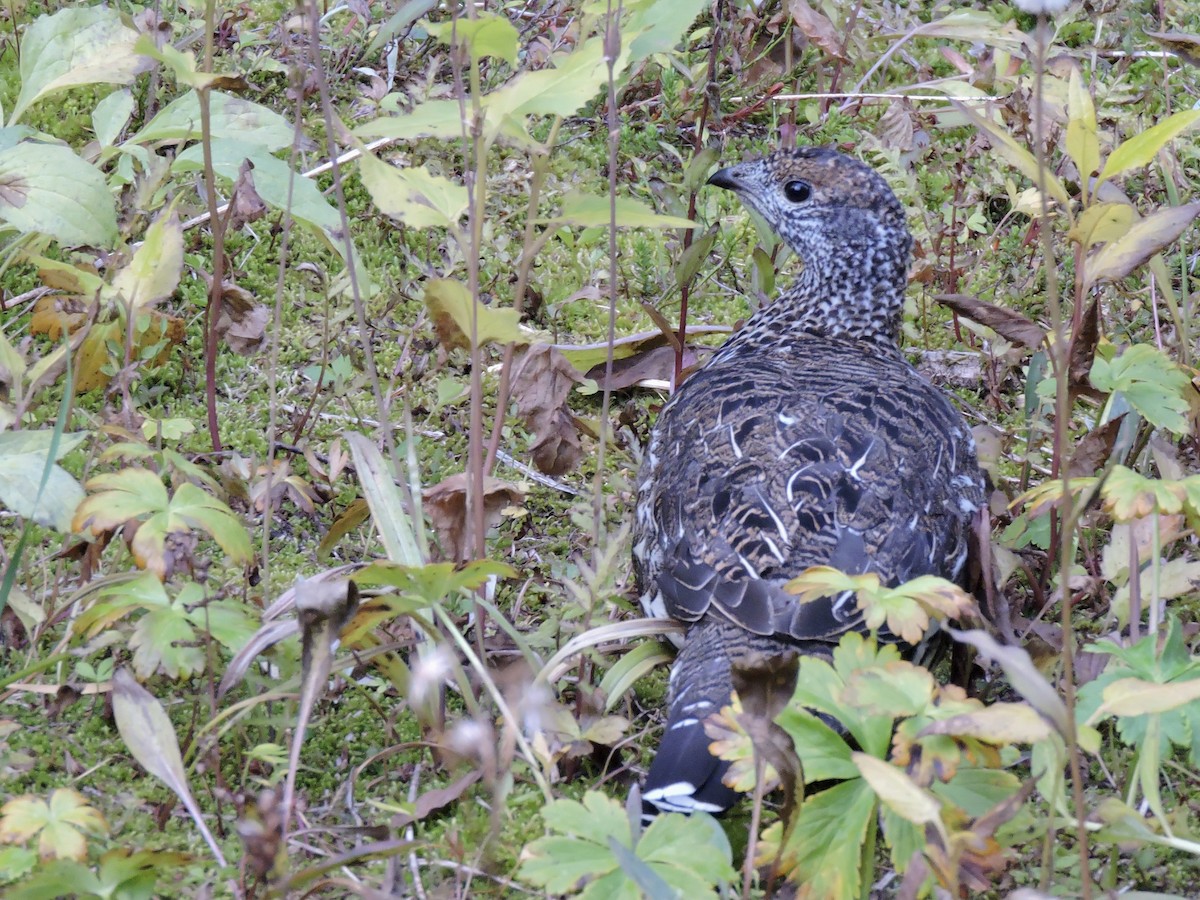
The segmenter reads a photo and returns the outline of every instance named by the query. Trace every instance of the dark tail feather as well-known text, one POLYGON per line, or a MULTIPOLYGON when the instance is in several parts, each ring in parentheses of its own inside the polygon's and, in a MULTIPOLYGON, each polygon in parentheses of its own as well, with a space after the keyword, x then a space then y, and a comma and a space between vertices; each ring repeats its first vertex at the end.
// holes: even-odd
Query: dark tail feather
POLYGON ((730 765, 709 753, 710 739, 704 730, 704 720, 729 704, 733 692, 730 659, 741 649, 738 645, 751 636, 740 628, 720 622, 702 622, 690 629, 683 648, 672 667, 668 719, 663 738, 650 768, 642 794, 648 817, 660 812, 723 812, 739 800, 740 794, 723 784, 722 778, 730 765))

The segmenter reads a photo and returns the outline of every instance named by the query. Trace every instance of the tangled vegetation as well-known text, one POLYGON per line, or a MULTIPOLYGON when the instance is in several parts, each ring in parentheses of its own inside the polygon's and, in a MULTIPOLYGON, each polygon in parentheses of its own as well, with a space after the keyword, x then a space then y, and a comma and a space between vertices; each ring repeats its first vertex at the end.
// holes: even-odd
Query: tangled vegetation
POLYGON ((1200 213, 1200 9, 1186 0, 1139 4, 1092 0, 1057 13, 981 3, 641 0, 625 3, 245 3, 89 4, 31 0, 6 7, 0 74, 0 318, 0 893, 9 898, 194 896, 977 897, 1194 896, 1200 879, 1200 657, 1196 653, 1200 573, 1195 220, 1200 213), (892 588, 829 569, 808 570, 792 585, 799 598, 853 589, 873 626, 916 640, 937 620, 951 619, 961 665, 928 672, 868 635, 848 635, 832 657, 739 672, 738 700, 707 725, 747 801, 726 820, 665 814, 643 827, 635 789, 661 723, 670 623, 640 619, 628 561, 632 487, 648 425, 672 386, 788 276, 788 252, 705 180, 716 163, 795 143, 834 145, 875 165, 909 208, 917 247, 904 332, 913 361, 960 400, 992 485, 982 610, 930 580, 892 588))

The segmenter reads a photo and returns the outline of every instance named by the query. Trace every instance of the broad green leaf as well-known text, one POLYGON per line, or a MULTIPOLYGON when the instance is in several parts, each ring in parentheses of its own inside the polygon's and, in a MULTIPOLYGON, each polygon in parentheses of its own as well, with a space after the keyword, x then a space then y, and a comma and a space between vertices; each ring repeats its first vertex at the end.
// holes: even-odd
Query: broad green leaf
POLYGON ((65 8, 52 15, 39 17, 22 36, 20 48, 21 89, 9 118, 10 125, 18 121, 30 105, 50 94, 73 86, 98 83, 127 84, 148 67, 146 61, 133 52, 138 33, 124 24, 116 8, 98 7, 65 8))
POLYGON ((1200 121, 1200 109, 1190 109, 1176 113, 1154 126, 1130 138, 1117 147, 1108 158, 1100 175, 1100 181, 1110 179, 1131 169, 1147 165, 1168 142, 1200 121))
POLYGON ((132 665, 139 677, 149 679, 161 671, 171 679, 190 678, 204 671, 206 659, 203 643, 192 624, 182 603, 175 602, 147 612, 138 619, 128 643, 133 652, 132 665))
MULTIPOLYGON (((636 63, 656 53, 669 53, 678 45, 698 16, 709 8, 708 0, 640 0, 629 5, 630 15, 621 28, 622 44, 629 43, 629 64, 636 63)), ((615 74, 619 79, 624 67, 616 70, 615 74)))
POLYGON ((111 93, 98 103, 93 110, 91 118, 93 130, 101 147, 112 146, 132 116, 134 105, 133 93, 126 88, 111 93))
POLYGON ((1185 231, 1200 212, 1200 200, 1185 205, 1163 208, 1132 223, 1126 232, 1086 259, 1084 267, 1084 285, 1087 289, 1098 282, 1119 280, 1172 243, 1185 231))
MULTIPOLYGON (((271 152, 290 146, 295 136, 293 127, 284 117, 259 104, 212 90, 209 97, 212 134, 213 140, 229 140, 241 145, 251 145, 271 152)), ((200 140, 200 111, 198 94, 193 90, 182 96, 163 109, 136 134, 124 142, 123 147, 159 142, 181 143, 200 140)), ((252 156, 257 164, 259 158, 248 152, 243 158, 252 156)))
POLYGON ((925 710, 932 700, 936 687, 933 677, 927 670, 906 661, 896 661, 881 667, 865 669, 856 672, 849 678, 841 695, 845 702, 873 715, 889 716, 895 718, 915 715, 925 710))
POLYGON ((139 37, 134 49, 137 53, 164 64, 173 72, 177 84, 196 89, 205 89, 225 79, 225 75, 198 71, 195 54, 190 51, 180 51, 168 42, 160 48, 149 34, 144 34, 139 37))
POLYGON ((504 17, 498 14, 481 12, 474 18, 457 18, 438 23, 425 23, 426 30, 439 41, 448 46, 455 42, 465 45, 473 61, 486 57, 498 58, 516 66, 519 36, 515 27, 504 17))
POLYGON ((851 759, 851 750, 844 738, 808 710, 789 704, 775 720, 788 734, 792 741, 797 757, 801 760, 803 777, 806 784, 830 780, 843 780, 857 777, 858 771, 851 759))
POLYGON ((64 146, 23 142, 0 152, 0 219, 24 233, 43 233, 65 246, 113 247, 118 237, 115 204, 102 173, 64 146))
POLYGON ((554 894, 565 894, 575 891, 582 880, 606 874, 619 867, 611 851, 605 846, 571 837, 547 836, 536 840, 526 846, 520 872, 521 878, 554 894))
POLYGON ((170 532, 181 531, 184 524, 190 528, 198 528, 206 532, 216 541, 235 564, 246 565, 254 559, 248 534, 240 519, 219 499, 188 482, 180 485, 172 499, 170 506, 170 532))
POLYGON ((385 138, 391 140, 417 140, 427 138, 446 140, 461 138, 465 131, 462 108, 456 100, 430 100, 416 106, 412 111, 395 116, 384 116, 359 125, 353 129, 353 134, 364 141, 385 138))
MULTIPOLYGON (((556 216, 544 222, 551 226, 567 223, 582 227, 603 227, 609 225, 611 218, 610 202, 607 196, 588 195, 578 191, 572 191, 562 198, 562 211, 556 216)), ((696 228, 696 223, 684 218, 659 214, 645 204, 631 198, 617 197, 616 202, 616 223, 618 227, 683 228, 696 228)))
POLYGON ((64 533, 70 530, 71 520, 77 506, 84 498, 83 490, 74 477, 59 466, 52 465, 40 502, 36 499, 45 467, 52 448, 56 460, 80 446, 87 438, 86 434, 62 434, 55 447, 53 430, 0 432, 0 502, 16 513, 64 533))
MULTIPOLYGON (((662 877, 630 850, 611 836, 608 840, 609 847, 622 872, 631 884, 637 888, 639 896, 645 900, 676 900, 680 896, 711 896, 711 892, 706 892, 702 883, 696 886, 691 893, 679 894, 662 877)), ((598 884, 587 885, 580 900, 610 900, 613 891, 607 886, 601 888, 598 884)), ((630 892, 624 886, 619 889, 619 896, 624 896, 630 892)))
POLYGON ((414 228, 441 227, 454 227, 469 205, 466 187, 441 176, 431 174, 424 166, 399 168, 383 162, 364 149, 359 160, 359 168, 363 183, 380 210, 414 228))
POLYGON ((1187 373, 1161 351, 1149 344, 1134 344, 1110 362, 1097 354, 1088 377, 1095 388, 1106 393, 1121 393, 1132 407, 1154 426, 1164 428, 1181 435, 1188 432, 1189 424, 1186 415, 1189 409, 1189 396, 1193 390, 1187 373))
MULTIPOLYGON (((598 35, 586 40, 570 53, 553 57, 555 67, 523 72, 486 97, 485 105, 497 129, 502 119, 522 120, 525 116, 544 115, 571 116, 595 97, 607 82, 608 67, 603 54, 603 39, 598 35)), ((614 70, 619 74, 627 63, 628 50, 623 48, 614 70)))
POLYGON ((114 290, 126 304, 136 310, 148 309, 172 295, 178 286, 183 267, 183 231, 172 203, 148 227, 143 241, 127 264, 115 274, 112 284, 114 290))
POLYGON ((424 298, 440 340, 447 347, 470 347, 473 332, 476 346, 482 346, 489 343, 528 343, 530 339, 519 327, 520 315, 515 309, 486 306, 473 300, 467 288, 460 282, 449 279, 437 279, 426 283, 424 298))
POLYGON ((1072 69, 1068 89, 1068 118, 1066 138, 1066 147, 1068 154, 1078 169, 1082 181, 1086 182, 1099 168, 1100 157, 1095 109, 1090 93, 1084 84, 1078 69, 1072 69))
POLYGON ((848 900, 859 897, 861 886, 861 856, 864 841, 876 809, 876 795, 864 779, 856 778, 805 798, 789 833, 782 860, 791 882, 805 885, 811 897, 827 900, 848 900))

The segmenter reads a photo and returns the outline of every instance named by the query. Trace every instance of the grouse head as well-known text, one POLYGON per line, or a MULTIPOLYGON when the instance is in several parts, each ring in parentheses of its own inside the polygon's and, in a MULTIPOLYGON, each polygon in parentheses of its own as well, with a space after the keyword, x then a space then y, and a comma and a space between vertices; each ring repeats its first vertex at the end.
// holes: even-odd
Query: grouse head
POLYGON ((902 206, 884 179, 865 164, 827 148, 789 149, 716 171, 707 183, 733 191, 771 226, 805 264, 798 281, 770 307, 761 311, 746 326, 761 331, 759 338, 776 340, 792 330, 891 345, 898 343, 911 240, 902 206))

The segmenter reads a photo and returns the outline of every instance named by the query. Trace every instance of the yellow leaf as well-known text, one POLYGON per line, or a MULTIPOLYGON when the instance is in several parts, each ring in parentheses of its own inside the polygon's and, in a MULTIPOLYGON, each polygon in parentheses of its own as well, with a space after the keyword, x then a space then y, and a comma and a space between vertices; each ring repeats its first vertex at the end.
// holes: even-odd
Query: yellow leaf
POLYGON ((1104 702, 1088 720, 1091 725, 1109 715, 1126 716, 1163 713, 1200 699, 1200 679, 1166 683, 1147 682, 1136 678, 1122 678, 1108 685, 1103 692, 1104 702))
POLYGON ((997 745, 1024 743, 1030 744, 1049 739, 1054 732, 1049 723, 1028 704, 999 702, 974 712, 965 713, 934 722, 924 728, 921 734, 941 734, 973 738, 997 745))
POLYGON ((470 348, 473 334, 476 347, 491 343, 528 343, 530 338, 523 333, 519 325, 519 313, 513 308, 495 308, 476 302, 462 283, 451 279, 437 279, 426 284, 425 303, 432 316, 439 339, 447 348, 459 347, 470 348))
POLYGON ((933 794, 919 786, 901 770, 887 762, 865 753, 857 752, 852 754, 853 760, 865 779, 882 801, 886 805, 905 820, 917 825, 936 824, 941 825, 940 815, 941 803, 933 794))
POLYGON ((1095 109, 1088 89, 1084 86, 1078 69, 1072 69, 1068 89, 1068 119, 1066 139, 1066 150, 1079 171, 1082 181, 1086 182, 1099 168, 1099 147, 1095 109))

